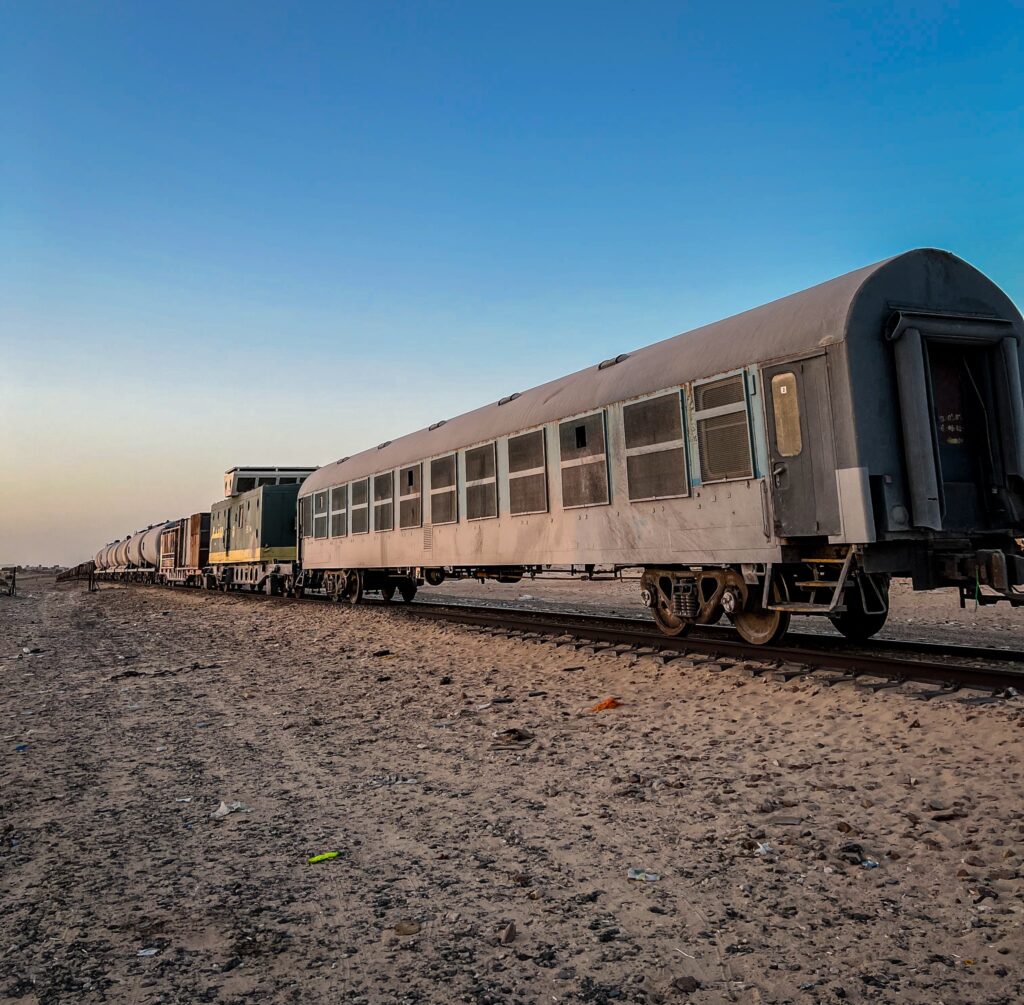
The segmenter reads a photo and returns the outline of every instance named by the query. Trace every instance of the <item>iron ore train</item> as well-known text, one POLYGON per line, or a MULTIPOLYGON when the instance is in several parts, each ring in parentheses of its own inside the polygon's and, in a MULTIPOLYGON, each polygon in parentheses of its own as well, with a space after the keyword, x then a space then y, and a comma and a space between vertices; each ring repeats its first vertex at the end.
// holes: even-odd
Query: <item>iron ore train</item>
POLYGON ((908 576, 917 590, 953 586, 964 602, 1024 604, 1024 414, 1021 315, 1006 294, 971 265, 945 251, 919 248, 733 317, 611 359, 316 469, 229 471, 226 498, 204 513, 153 527, 100 550, 95 560, 98 576, 297 595, 313 590, 356 604, 367 591, 411 601, 419 586, 457 577, 513 581, 557 568, 591 576, 596 571, 640 569, 641 598, 664 634, 677 635, 726 615, 748 643, 767 644, 782 638, 794 614, 825 617, 849 639, 866 639, 883 627, 888 613, 890 576, 908 576))

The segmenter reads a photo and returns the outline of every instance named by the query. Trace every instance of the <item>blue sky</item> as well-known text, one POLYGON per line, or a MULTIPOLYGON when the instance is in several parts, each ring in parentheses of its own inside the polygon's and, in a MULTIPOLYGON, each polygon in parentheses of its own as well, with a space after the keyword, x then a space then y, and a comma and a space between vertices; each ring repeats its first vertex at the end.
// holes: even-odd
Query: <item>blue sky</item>
POLYGON ((828 4, 384 3, 29 3, 0 0, 0 395, 0 468, 18 475, 0 486, 0 561, 74 560, 137 525, 206 506, 218 495, 221 471, 239 462, 320 463, 606 357, 764 302, 913 246, 940 245, 971 261, 1024 303, 1024 10, 1009 3, 828 4), (67 500, 47 502, 55 476, 79 487, 78 513, 66 524, 67 500))

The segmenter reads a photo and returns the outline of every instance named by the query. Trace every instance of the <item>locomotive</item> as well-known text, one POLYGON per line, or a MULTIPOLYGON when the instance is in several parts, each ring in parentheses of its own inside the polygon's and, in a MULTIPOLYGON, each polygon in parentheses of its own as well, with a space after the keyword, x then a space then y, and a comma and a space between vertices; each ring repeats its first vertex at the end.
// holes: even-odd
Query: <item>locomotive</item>
POLYGON ((311 589, 356 604, 370 590, 411 601, 418 587, 456 577, 512 581, 556 568, 590 576, 597 570, 640 570, 641 599, 663 633, 674 636, 727 616, 743 639, 756 645, 779 641, 794 614, 825 617, 847 638, 861 641, 880 631, 888 615, 890 577, 909 576, 916 591, 956 586, 961 602, 1024 604, 1024 415, 1021 314, 1003 291, 974 267, 946 251, 918 248, 722 321, 610 358, 573 374, 378 445, 301 475, 287 487, 254 486, 213 507, 207 556, 201 554, 202 519, 188 567, 152 565, 153 548, 115 542, 95 556, 100 575, 298 594, 311 589), (246 546, 215 550, 226 532, 246 546))

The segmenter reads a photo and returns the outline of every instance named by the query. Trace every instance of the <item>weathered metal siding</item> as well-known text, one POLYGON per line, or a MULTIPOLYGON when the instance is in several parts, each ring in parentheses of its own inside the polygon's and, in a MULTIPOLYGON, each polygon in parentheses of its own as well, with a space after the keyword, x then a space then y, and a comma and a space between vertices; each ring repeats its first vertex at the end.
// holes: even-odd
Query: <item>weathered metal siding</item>
POLYGON ((183 568, 202 568, 208 564, 209 558, 210 515, 207 511, 191 515, 187 521, 187 532, 183 560, 183 568))
POLYGON ((295 526, 298 485, 267 485, 216 503, 212 506, 209 551, 210 564, 226 564, 269 561, 294 561, 296 556, 295 526))
MULTIPOLYGON (((766 488, 761 477, 701 485, 696 460, 690 457, 690 496, 649 502, 628 502, 621 404, 607 408, 606 417, 611 504, 564 509, 559 461, 559 422, 544 426, 549 512, 527 515, 512 515, 509 502, 507 437, 497 441, 498 518, 466 521, 466 475, 464 454, 458 454, 459 523, 432 526, 429 485, 424 493, 424 527, 349 535, 341 538, 303 539, 303 561, 306 568, 362 568, 416 566, 551 564, 638 564, 664 562, 721 564, 778 560, 781 554, 769 537, 770 520, 766 488)), ((762 460, 755 453, 755 474, 761 470, 762 460)), ((751 399, 751 414, 758 415, 751 399)))
POLYGON ((163 571, 169 571, 179 567, 179 561, 185 520, 181 519, 171 522, 166 525, 160 538, 160 553, 159 568, 163 571))
MULTIPOLYGON (((892 260, 866 280, 850 310, 847 339, 842 352, 832 355, 833 399, 838 460, 838 477, 871 483, 878 538, 922 535, 912 527, 910 489, 907 479, 894 345, 885 341, 885 330, 896 309, 930 315, 960 315, 968 324, 971 317, 1004 319, 1019 342, 1024 340, 1024 321, 1015 305, 999 287, 974 267, 946 251, 916 251, 892 260)), ((1024 355, 1018 355, 1018 370, 1024 375, 1024 355)))

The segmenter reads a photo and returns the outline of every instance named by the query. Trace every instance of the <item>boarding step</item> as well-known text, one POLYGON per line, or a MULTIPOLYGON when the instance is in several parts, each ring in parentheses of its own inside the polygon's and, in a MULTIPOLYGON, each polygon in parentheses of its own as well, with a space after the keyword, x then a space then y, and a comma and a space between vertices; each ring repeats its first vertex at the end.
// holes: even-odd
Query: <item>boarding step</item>
POLYGON ((779 611, 800 614, 811 614, 832 613, 842 608, 834 607, 828 603, 779 602, 767 605, 769 610, 779 611))
POLYGON ((801 588, 827 588, 834 589, 840 585, 839 581, 811 580, 807 581, 797 581, 794 585, 801 588))

